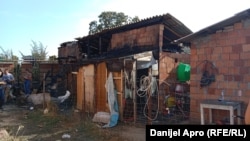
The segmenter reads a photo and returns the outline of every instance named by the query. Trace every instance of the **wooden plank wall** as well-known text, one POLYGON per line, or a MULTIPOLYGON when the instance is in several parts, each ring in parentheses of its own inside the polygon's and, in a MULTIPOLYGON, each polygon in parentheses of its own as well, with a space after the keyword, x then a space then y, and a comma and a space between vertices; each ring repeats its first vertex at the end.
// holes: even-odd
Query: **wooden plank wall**
POLYGON ((106 74, 107 74, 106 63, 104 62, 97 64, 96 69, 95 85, 96 95, 96 112, 101 111, 109 112, 109 110, 107 100, 107 95, 105 86, 107 77, 106 74))

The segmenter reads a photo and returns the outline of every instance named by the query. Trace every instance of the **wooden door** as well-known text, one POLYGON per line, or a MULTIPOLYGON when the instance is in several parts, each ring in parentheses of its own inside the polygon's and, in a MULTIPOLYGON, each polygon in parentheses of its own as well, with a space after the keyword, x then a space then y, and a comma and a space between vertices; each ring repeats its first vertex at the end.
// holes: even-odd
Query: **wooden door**
POLYGON ((94 111, 94 93, 95 95, 94 86, 95 88, 94 83, 94 65, 87 65, 89 66, 84 66, 79 69, 77 75, 77 109, 79 109, 85 112, 89 112, 93 113, 94 111))
POLYGON ((106 63, 104 62, 100 62, 102 63, 97 64, 96 68, 95 87, 96 93, 95 102, 96 108, 96 112, 102 111, 109 112, 109 107, 107 105, 107 97, 105 85, 106 84, 107 74, 106 63))

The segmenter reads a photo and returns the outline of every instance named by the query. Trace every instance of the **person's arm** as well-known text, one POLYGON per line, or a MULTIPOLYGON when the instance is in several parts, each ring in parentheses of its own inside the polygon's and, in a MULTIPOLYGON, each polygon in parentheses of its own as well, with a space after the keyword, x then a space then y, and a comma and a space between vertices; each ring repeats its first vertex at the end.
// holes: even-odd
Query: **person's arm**
POLYGON ((0 81, 1 86, 2 85, 7 84, 3 81, 0 81))
POLYGON ((29 80, 32 80, 32 75, 33 74, 29 73, 29 80))
POLYGON ((11 74, 10 79, 11 79, 10 82, 11 80, 11 85, 13 85, 15 80, 14 76, 11 74))
POLYGON ((3 80, 4 80, 6 84, 10 85, 13 84, 14 80, 14 76, 11 74, 7 74, 3 76, 3 80))
POLYGON ((8 83, 9 82, 8 77, 7 75, 3 75, 2 80, 3 81, 6 83, 8 83))
POLYGON ((14 76, 11 74, 11 81, 14 82, 15 80, 14 76))

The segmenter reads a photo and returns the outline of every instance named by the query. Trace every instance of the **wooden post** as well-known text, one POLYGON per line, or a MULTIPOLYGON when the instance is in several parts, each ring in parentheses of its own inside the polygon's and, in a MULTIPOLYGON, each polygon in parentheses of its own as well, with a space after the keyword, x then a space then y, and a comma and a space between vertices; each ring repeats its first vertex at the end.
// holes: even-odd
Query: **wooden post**
POLYGON ((136 69, 136 63, 138 62, 134 61, 132 62, 133 64, 132 69, 132 73, 133 79, 132 77, 133 81, 133 104, 134 108, 133 111, 134 109, 133 115, 134 113, 134 125, 137 121, 137 91, 136 87, 137 89, 136 84, 136 72, 137 74, 136 69))
POLYGON ((245 124, 249 125, 250 123, 250 99, 249 98, 247 109, 246 107, 245 116, 244 119, 245 117, 245 124))
POLYGON ((45 107, 45 74, 44 72, 43 83, 43 110, 45 107))
POLYGON ((83 108, 82 109, 85 114, 86 112, 86 94, 85 81, 85 76, 86 78, 85 73, 85 69, 83 69, 82 81, 83 83, 83 108))
MULTIPOLYGON (((152 107, 151 92, 151 87, 150 87, 147 92, 148 104, 148 115, 149 119, 148 120, 148 124, 152 125, 150 124, 152 124, 152 119, 151 121, 152 115, 152 107)), ((152 75, 152 71, 150 67, 148 71, 148 76, 151 83, 152 78, 151 73, 152 75)))

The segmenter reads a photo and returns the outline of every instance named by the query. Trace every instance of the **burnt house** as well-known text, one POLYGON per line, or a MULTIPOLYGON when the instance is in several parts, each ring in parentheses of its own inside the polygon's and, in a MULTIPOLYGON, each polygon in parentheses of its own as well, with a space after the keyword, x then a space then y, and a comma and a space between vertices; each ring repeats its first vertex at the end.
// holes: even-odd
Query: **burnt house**
POLYGON ((171 43, 176 40, 192 33, 193 32, 181 22, 170 14, 163 15, 155 16, 132 23, 121 26, 110 28, 97 33, 79 38, 75 41, 62 43, 59 49, 58 59, 61 64, 68 65, 72 68, 69 72, 76 79, 77 99, 76 107, 84 112, 93 114, 100 111, 110 112, 108 101, 108 97, 106 89, 107 80, 110 74, 112 74, 115 89, 117 93, 117 98, 119 110, 119 118, 121 121, 144 122, 151 122, 160 117, 158 115, 163 114, 165 109, 164 99, 166 95, 173 93, 172 88, 177 83, 176 76, 176 68, 179 62, 189 63, 189 54, 184 51, 182 47, 176 44, 171 43), (65 50, 73 50, 71 53, 65 50), (150 85, 154 82, 154 86, 150 85))

